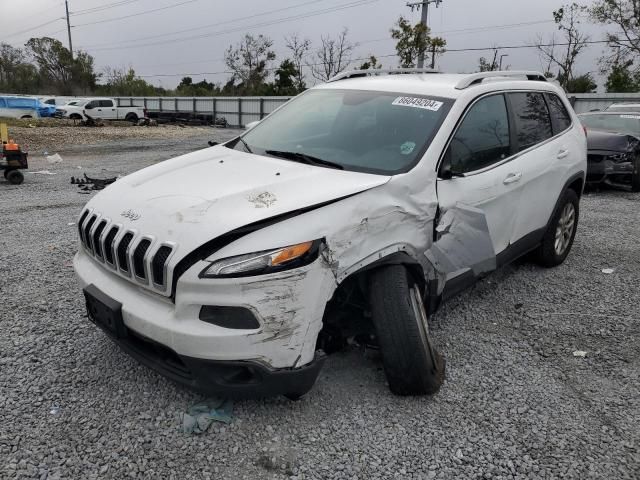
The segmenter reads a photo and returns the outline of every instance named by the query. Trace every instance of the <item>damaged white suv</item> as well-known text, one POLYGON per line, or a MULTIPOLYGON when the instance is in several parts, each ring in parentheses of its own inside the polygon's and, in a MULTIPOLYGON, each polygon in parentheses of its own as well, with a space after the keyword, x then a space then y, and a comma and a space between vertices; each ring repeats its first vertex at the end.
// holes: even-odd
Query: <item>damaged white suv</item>
POLYGON ((302 395, 313 386, 328 350, 334 350, 353 337, 379 345, 389 386, 395 394, 411 395, 437 392, 444 378, 444 361, 430 337, 428 319, 441 303, 476 279, 531 251, 545 267, 561 264, 572 249, 586 169, 586 134, 562 91, 535 72, 494 72, 460 75, 398 70, 345 73, 296 97, 237 139, 146 168, 118 181, 94 197, 82 211, 77 225, 82 245, 73 262, 85 294, 89 318, 137 360, 177 382, 201 391, 229 396, 302 395))

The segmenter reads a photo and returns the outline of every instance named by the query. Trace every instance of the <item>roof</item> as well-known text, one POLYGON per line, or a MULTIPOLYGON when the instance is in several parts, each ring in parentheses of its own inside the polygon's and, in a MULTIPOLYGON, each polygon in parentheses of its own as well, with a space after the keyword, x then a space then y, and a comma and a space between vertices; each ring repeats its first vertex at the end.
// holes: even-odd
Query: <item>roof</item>
POLYGON ((328 82, 313 88, 326 89, 344 89, 363 90, 424 95, 456 99, 471 90, 480 92, 501 89, 505 89, 505 83, 509 83, 508 88, 519 89, 529 89, 554 91, 558 88, 548 82, 544 81, 544 76, 536 72, 486 72, 471 74, 452 74, 429 71, 421 72, 411 68, 410 70, 360 71, 348 72, 338 75, 328 82))

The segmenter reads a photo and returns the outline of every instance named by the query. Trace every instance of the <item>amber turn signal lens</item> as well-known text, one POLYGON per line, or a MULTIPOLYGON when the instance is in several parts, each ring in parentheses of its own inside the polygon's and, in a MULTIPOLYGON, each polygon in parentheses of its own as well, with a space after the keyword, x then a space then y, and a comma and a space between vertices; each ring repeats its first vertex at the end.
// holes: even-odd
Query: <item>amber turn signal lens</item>
POLYGON ((311 248, 314 242, 311 241, 303 243, 284 248, 272 257, 271 265, 273 266, 280 265, 294 259, 298 258, 307 253, 311 248))

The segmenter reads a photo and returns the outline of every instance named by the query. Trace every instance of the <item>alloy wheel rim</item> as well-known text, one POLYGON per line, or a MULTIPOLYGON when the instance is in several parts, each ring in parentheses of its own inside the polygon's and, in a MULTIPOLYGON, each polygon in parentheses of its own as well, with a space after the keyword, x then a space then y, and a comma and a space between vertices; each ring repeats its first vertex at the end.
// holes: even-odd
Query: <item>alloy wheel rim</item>
POLYGON ((575 206, 571 203, 567 203, 563 209, 557 224, 555 234, 554 245, 555 253, 559 256, 563 255, 567 249, 571 241, 571 240, 575 226, 575 206))

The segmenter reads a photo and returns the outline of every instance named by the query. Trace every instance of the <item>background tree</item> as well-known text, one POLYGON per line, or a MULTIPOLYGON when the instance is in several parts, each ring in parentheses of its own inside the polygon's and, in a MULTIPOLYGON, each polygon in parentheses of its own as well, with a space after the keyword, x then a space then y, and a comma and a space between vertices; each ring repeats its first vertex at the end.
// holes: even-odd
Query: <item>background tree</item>
POLYGON ((276 57, 275 52, 271 49, 273 44, 272 40, 262 35, 254 36, 247 34, 243 39, 236 47, 230 46, 225 53, 225 62, 227 66, 233 73, 232 80, 241 82, 237 87, 238 94, 249 95, 259 95, 261 90, 264 86, 269 73, 269 65, 276 57))
POLYGON ((213 83, 207 82, 206 79, 196 83, 194 83, 192 77, 184 77, 176 88, 176 94, 182 96, 217 96, 220 92, 219 87, 213 83))
POLYGON ((561 76, 557 77, 559 82, 564 83, 566 91, 569 93, 593 93, 597 90, 597 85, 595 81, 590 73, 586 73, 578 76, 575 76, 570 79, 566 80, 561 76))
POLYGON ((346 69, 350 64, 353 51, 357 45, 352 43, 348 39, 348 29, 344 28, 340 34, 335 38, 327 36, 321 37, 321 45, 315 52, 312 63, 308 65, 314 78, 321 81, 326 81, 346 69))
POLYGON ((359 68, 361 70, 376 69, 380 69, 383 67, 382 66, 374 55, 370 55, 368 60, 361 64, 359 68))
POLYGON ((427 59, 429 52, 432 57, 432 64, 434 67, 436 58, 445 52, 446 42, 442 37, 430 37, 430 29, 421 23, 412 26, 406 18, 400 17, 395 27, 391 31, 392 38, 396 40, 396 50, 397 54, 400 59, 400 66, 404 68, 412 68, 416 66, 418 58, 423 54, 427 59))
POLYGON ((58 40, 48 37, 30 38, 26 44, 27 52, 34 60, 38 68, 42 86, 52 88, 57 94, 72 95, 76 93, 87 93, 95 87, 97 79, 93 65, 93 57, 86 52, 78 51, 74 60, 70 51, 58 40))
POLYGON ((275 78, 273 85, 273 94, 281 96, 294 96, 301 92, 298 89, 298 80, 300 77, 300 73, 292 60, 286 59, 281 63, 274 76, 275 78))
POLYGON ((115 68, 107 67, 104 72, 104 76, 106 83, 97 87, 96 92, 104 95, 115 96, 149 96, 160 95, 167 92, 154 86, 136 75, 134 70, 131 66, 127 69, 123 68, 115 68))
POLYGON ((612 65, 606 81, 605 88, 608 93, 632 93, 640 91, 640 73, 631 71, 632 61, 629 60, 622 63, 617 63, 612 65))
POLYGON ((303 92, 306 88, 305 77, 303 72, 304 60, 311 48, 311 41, 308 39, 302 39, 296 34, 294 34, 289 37, 285 37, 285 45, 290 52, 291 62, 294 66, 296 70, 295 83, 295 87, 298 93, 303 92))
POLYGON ((494 48, 494 52, 493 59, 490 61, 484 57, 480 57, 479 62, 479 72, 492 71, 496 71, 499 69, 498 56, 498 50, 494 48))
POLYGON ((16 93, 34 93, 39 87, 40 80, 37 69, 34 65, 28 63, 24 51, 3 42, 0 46, 0 91, 16 93))
POLYGON ((618 63, 631 60, 635 64, 640 55, 640 0, 597 0, 589 11, 591 19, 597 23, 609 26, 613 28, 614 32, 607 33, 606 37, 610 46, 616 50, 606 59, 611 64, 618 63))
POLYGON ((589 37, 580 31, 581 16, 587 8, 574 3, 573 4, 564 6, 553 12, 554 21, 563 38, 563 42, 557 43, 566 43, 566 46, 560 47, 557 51, 556 47, 555 36, 552 42, 546 44, 541 36, 537 41, 537 47, 542 60, 548 61, 549 71, 555 66, 558 70, 557 78, 563 88, 567 89, 568 83, 574 79, 574 71, 576 60, 579 55, 587 45, 589 37))

